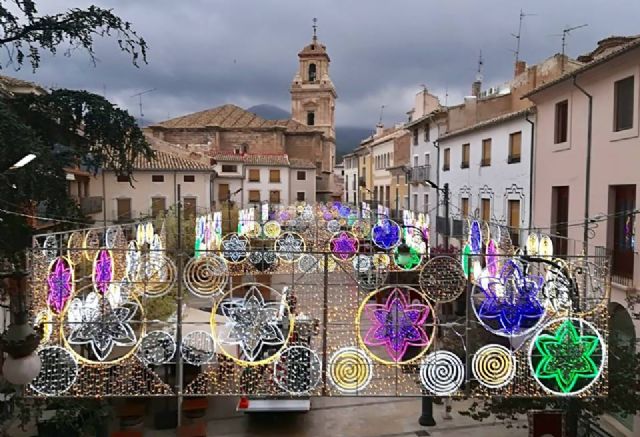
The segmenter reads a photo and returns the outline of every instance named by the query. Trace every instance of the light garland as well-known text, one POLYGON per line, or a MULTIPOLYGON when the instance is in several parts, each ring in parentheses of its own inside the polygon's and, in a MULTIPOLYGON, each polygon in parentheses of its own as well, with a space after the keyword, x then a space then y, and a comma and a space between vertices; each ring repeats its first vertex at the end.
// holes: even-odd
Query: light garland
POLYGON ((74 358, 66 349, 56 346, 47 346, 37 351, 41 361, 41 369, 39 375, 30 384, 30 388, 40 394, 47 396, 58 396, 68 391, 76 382, 78 375, 78 363, 74 358))
POLYGON ((320 383, 322 374, 322 367, 321 362, 317 354, 311 348, 304 346, 295 345, 289 347, 282 352, 274 363, 273 368, 274 380, 279 387, 286 392, 292 395, 303 395, 307 394, 311 391, 320 383))
POLYGON ((172 359, 176 351, 176 344, 173 336, 166 332, 158 330, 148 332, 144 337, 143 337, 138 350, 138 355, 145 364, 157 366, 167 363, 172 359))

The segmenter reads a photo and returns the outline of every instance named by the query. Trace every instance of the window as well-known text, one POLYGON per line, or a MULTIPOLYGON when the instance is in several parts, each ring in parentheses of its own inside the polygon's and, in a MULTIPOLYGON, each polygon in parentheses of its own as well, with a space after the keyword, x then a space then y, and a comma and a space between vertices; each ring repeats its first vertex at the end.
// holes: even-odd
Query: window
POLYGON ((308 67, 308 79, 311 83, 312 82, 316 81, 317 77, 317 67, 315 63, 310 63, 308 67))
POLYGON ((385 205, 386 207, 390 207, 390 187, 388 184, 386 187, 386 194, 385 205))
POLYGON ((619 131, 633 128, 634 106, 634 77, 631 76, 614 83, 614 130, 619 131))
POLYGON ((132 218, 131 209, 131 198, 118 198, 117 201, 117 220, 129 220, 132 218))
POLYGON ((468 144, 463 144, 462 147, 461 168, 469 168, 470 150, 470 144, 466 143, 468 144))
POLYGON ((412 131, 413 137, 413 146, 418 145, 419 137, 419 130, 417 127, 412 131))
POLYGON ((250 169, 249 172, 249 181, 252 182, 260 182, 260 170, 258 169, 250 169))
POLYGON ((486 222, 489 222, 491 218, 490 199, 481 199, 481 219, 486 222))
POLYGON ((307 125, 311 126, 315 125, 315 112, 313 111, 308 111, 307 114, 307 125))
POLYGON ((260 203, 260 190, 249 190, 249 202, 252 203, 260 203))
MULTIPOLYGON (((297 171, 297 180, 301 181, 306 180, 306 171, 297 171)), ((355 180, 354 181, 355 183, 355 180)))
POLYGON ((556 103, 555 108, 555 117, 554 140, 555 144, 563 143, 567 141, 568 129, 568 99, 560 102, 556 103))
POLYGON ((613 237, 613 241, 609 241, 609 247, 612 252, 612 268, 613 280, 616 282, 626 284, 626 280, 633 281, 634 265, 634 248, 635 244, 634 223, 634 217, 636 190, 636 185, 619 185, 610 187, 610 193, 611 201, 608 203, 613 206, 613 210, 609 212, 615 215, 612 222, 613 230, 609 235, 613 237))
POLYGON ((183 198, 183 211, 184 217, 188 218, 192 218, 196 216, 196 211, 197 201, 195 197, 187 197, 183 198))
POLYGON ((444 148, 443 167, 443 171, 448 171, 450 168, 450 148, 446 148, 445 150, 444 148))
POLYGON ((428 212, 429 210, 429 196, 428 194, 424 194, 424 212, 428 212))
POLYGON ((567 223, 569 216, 569 186, 554 186, 552 189, 552 195, 551 230, 554 237, 553 246, 554 244, 554 252, 558 255, 567 255, 568 239, 567 241, 568 233, 567 223))
POLYGON ((429 166, 430 164, 430 155, 429 153, 425 153, 424 157, 425 165, 425 166, 429 166))
POLYGON ((184 175, 183 180, 185 182, 195 182, 195 175, 184 175))
POLYGON ((413 208, 414 210, 418 210, 418 194, 414 193, 413 196, 413 208))
POLYGON ((230 200, 229 199, 230 190, 229 188, 229 184, 219 184, 218 189, 218 200, 221 202, 230 200))
POLYGON ((165 212, 166 208, 166 201, 165 197, 152 197, 151 200, 152 217, 158 217, 160 214, 165 212))
POLYGON ((280 202, 280 191, 278 190, 271 190, 269 194, 269 202, 275 204, 279 204, 280 202))
POLYGON ((469 198, 461 198, 461 217, 463 218, 467 218, 469 215, 469 198))
POLYGON ((152 175, 152 182, 164 182, 164 175, 152 175))
POLYGON ((521 160, 521 148, 522 136, 521 132, 515 132, 510 134, 509 139, 509 151, 508 162, 509 164, 514 163, 519 163, 521 160))
MULTIPOLYGON (((305 192, 297 192, 296 199, 298 201, 305 201, 305 192)), ((347 203, 348 201, 348 192, 347 194, 347 203)))
POLYGON ((519 245, 519 239, 520 217, 520 200, 508 200, 508 210, 509 218, 508 216, 510 230, 511 240, 514 245, 519 245))
POLYGON ((280 183, 280 170, 270 170, 269 181, 271 183, 280 183))
POLYGON ((490 166, 491 164, 491 149, 492 141, 489 137, 489 139, 483 139, 482 142, 482 153, 481 166, 490 166))
POLYGON ((129 182, 130 180, 129 176, 125 175, 117 175, 117 182, 129 182))
POLYGON ((222 165, 222 169, 221 169, 223 173, 236 173, 238 170, 238 166, 236 165, 232 165, 226 164, 228 165, 222 165))
POLYGON ((414 158, 414 167, 418 167, 419 165, 419 159, 418 155, 415 155, 414 158))
POLYGON ((430 141, 430 127, 428 123, 425 125, 424 134, 424 142, 426 142, 430 141))

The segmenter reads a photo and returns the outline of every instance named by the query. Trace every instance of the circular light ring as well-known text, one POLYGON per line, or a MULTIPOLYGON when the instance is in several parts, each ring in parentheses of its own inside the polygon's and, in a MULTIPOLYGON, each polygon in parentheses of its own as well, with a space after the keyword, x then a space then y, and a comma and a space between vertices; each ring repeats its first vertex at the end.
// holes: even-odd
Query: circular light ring
MULTIPOLYGON (((60 319, 63 323, 60 323, 60 336, 63 342, 65 349, 69 351, 77 361, 83 364, 91 366, 99 366, 112 365, 120 363, 131 357, 134 353, 135 354, 146 331, 146 321, 145 310, 138 299, 134 294, 129 297, 129 302, 134 304, 137 306, 140 316, 139 320, 140 332, 136 337, 136 341, 125 354, 112 360, 107 360, 101 361, 91 360, 82 356, 73 349, 73 345, 68 340, 65 327, 68 324, 67 317, 70 305, 66 305, 64 310, 60 315, 60 319)), ((102 301, 107 299, 105 298, 96 293, 102 301)))
POLYGON ((391 259, 388 254, 384 253, 378 253, 374 254, 372 259, 374 267, 385 269, 389 267, 391 263, 391 259))
POLYGON ((359 250, 359 239, 351 233, 346 231, 342 231, 332 236, 329 242, 329 249, 336 260, 341 261, 350 261, 356 256, 359 250))
POLYGON ((339 221, 335 219, 334 219, 327 222, 327 226, 326 227, 328 231, 332 233, 336 233, 340 231, 341 229, 341 225, 339 221))
POLYGON ((474 354, 472 362, 472 371, 475 378, 479 383, 488 388, 493 389, 498 389, 510 383, 515 376, 516 368, 516 359, 512 352, 504 346, 496 344, 490 344, 482 347, 474 354))
POLYGON ((228 281, 229 271, 225 259, 215 254, 207 254, 196 258, 191 258, 185 266, 183 276, 186 287, 193 295, 203 298, 212 298, 217 294, 223 291, 228 281))
POLYGON ((306 244, 304 239, 300 234, 293 232, 283 232, 275 242, 274 249, 279 259, 287 263, 292 263, 298 261, 299 259, 306 250, 306 244))
POLYGON ((362 351, 375 361, 387 365, 401 365, 410 364, 418 361, 421 357, 425 355, 431 345, 436 333, 436 314, 427 297, 420 291, 414 288, 406 286, 387 286, 371 292, 363 299, 356 314, 355 323, 355 328, 359 344, 362 351), (383 293, 388 290, 398 291, 410 301, 413 306, 416 298, 411 299, 412 294, 417 295, 421 301, 421 305, 426 306, 427 316, 423 328, 426 335, 427 341, 418 354, 411 358, 406 360, 401 359, 404 354, 399 357, 397 361, 385 359, 372 352, 365 342, 362 332, 362 326, 370 326, 370 321, 365 318, 363 321, 363 316, 368 305, 375 305, 370 302, 376 301, 375 296, 380 293, 383 293), (427 328, 431 327, 430 332, 427 332, 427 328), (429 318, 433 321, 428 323, 429 318))
POLYGON ((319 260, 314 255, 308 254, 303 254, 298 261, 298 269, 303 273, 313 273, 317 271, 319 267, 319 260))
POLYGON ((41 395, 48 396, 58 396, 68 391, 76 382, 78 375, 79 367, 77 362, 69 351, 59 346, 49 346, 39 349, 37 353, 41 362, 40 374, 30 383, 30 388, 41 395))
POLYGON ((83 253, 83 243, 84 237, 82 233, 77 231, 73 231, 69 236, 67 243, 67 257, 75 266, 82 262, 84 256, 83 253))
POLYGON ((142 254, 139 260, 136 275, 135 274, 136 289, 140 291, 146 296, 151 298, 155 298, 163 296, 169 292, 175 283, 176 279, 177 271, 176 267, 172 260, 166 254, 159 252, 148 253, 142 254))
POLYGON ((250 238, 255 238, 259 237, 262 231, 262 227, 259 223, 254 221, 250 221, 243 226, 242 231, 242 235, 244 235, 250 238))
POLYGON ((322 372, 322 367, 321 362, 316 352, 305 346, 296 345, 286 348, 273 363, 274 382, 284 391, 293 395, 303 395, 307 394, 315 388, 321 380, 322 372))
POLYGON ((372 378, 373 372, 373 364, 370 358, 360 349, 353 347, 345 347, 335 352, 331 357, 328 363, 327 374, 332 385, 339 391, 345 394, 356 394, 364 390, 369 384, 372 378))
POLYGON ((440 303, 453 301, 466 291, 467 281, 462 265, 455 258, 444 256, 440 256, 433 258, 426 263, 422 269, 419 276, 419 284, 421 289, 428 298, 436 302, 440 303))
POLYGON ((200 366, 211 361, 215 354, 215 342, 212 335, 205 331, 199 330, 197 331, 193 331, 185 335, 182 340, 180 351, 183 360, 189 364, 196 366, 200 366))
POLYGON ((356 237, 364 239, 368 238, 370 234, 371 230, 371 226, 369 222, 361 219, 355 221, 351 227, 351 231, 356 237))
POLYGON ((464 381, 464 365, 458 356, 448 351, 437 351, 429 354, 425 357, 420 367, 420 379, 424 387, 431 393, 437 396, 450 396, 458 390, 464 381))
POLYGON ((353 267, 356 272, 365 272, 372 269, 373 264, 373 260, 371 256, 363 254, 359 254, 353 258, 352 263, 353 267))
POLYGON ((266 237, 272 239, 278 238, 281 234, 282 230, 281 226, 279 222, 274 220, 271 220, 263 225, 263 232, 266 237))
POLYGON ((400 226, 393 220, 385 219, 373 226, 371 233, 372 233, 372 242, 378 247, 384 250, 389 250, 394 248, 400 244, 402 240, 402 234, 400 226))
MULTIPOLYGON (((528 361, 531 374, 543 390, 550 394, 561 396, 576 396, 589 390, 601 377, 607 358, 607 348, 603 337, 596 327, 592 323, 580 318, 566 317, 549 321, 538 330, 530 342, 528 353, 528 361), (559 383, 559 376, 550 376, 544 369, 545 353, 553 352, 542 344, 554 336, 557 338, 560 332, 564 328, 567 336, 572 334, 567 330, 570 324, 573 328, 575 334, 579 337, 579 341, 587 341, 581 347, 588 349, 581 349, 581 354, 591 350, 586 356, 591 360, 592 370, 589 374, 576 377, 575 369, 570 369, 569 374, 575 379, 564 387, 559 383), (585 328, 592 332, 587 335, 583 335, 585 328), (599 363, 592 362, 594 355, 599 363), (590 379, 586 384, 583 379, 590 379), (576 324, 580 327, 576 331, 576 324), (553 335, 547 334, 552 331, 553 335)), ((583 365, 586 359, 584 355, 580 361, 583 365)), ((565 346, 568 342, 561 337, 565 346)), ((569 358, 575 360, 574 353, 569 358)))
POLYGON ((250 241, 247 237, 234 233, 229 233, 222 238, 221 248, 223 249, 221 255, 229 264, 241 264, 246 260, 251 249, 250 241))
POLYGON ((172 335, 166 332, 159 330, 149 332, 143 337, 138 351, 138 355, 145 364, 158 366, 169 362, 173 357, 177 347, 172 335))
POLYGON ((294 318, 287 300, 283 298, 282 294, 273 288, 259 283, 244 283, 234 287, 226 293, 218 300, 215 303, 212 309, 210 319, 210 326, 213 337, 218 345, 229 345, 230 343, 221 338, 217 328, 218 323, 215 318, 221 305, 226 302, 231 301, 234 296, 234 292, 247 289, 243 296, 245 296, 255 287, 259 293, 261 289, 269 292, 270 296, 276 295, 279 299, 279 303, 283 306, 283 314, 286 314, 288 321, 287 327, 288 331, 280 348, 272 355, 264 359, 251 361, 252 360, 244 360, 234 356, 227 351, 224 347, 220 347, 220 352, 240 366, 256 366, 270 364, 279 357, 277 356, 288 347, 289 340, 294 330, 294 318))

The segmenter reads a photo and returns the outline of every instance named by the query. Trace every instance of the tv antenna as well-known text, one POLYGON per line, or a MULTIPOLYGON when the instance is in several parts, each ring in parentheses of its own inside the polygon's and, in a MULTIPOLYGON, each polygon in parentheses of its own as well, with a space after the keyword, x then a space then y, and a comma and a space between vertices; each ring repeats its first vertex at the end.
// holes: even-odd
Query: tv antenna
POLYGON ((380 125, 382 125, 383 118, 383 114, 385 106, 386 105, 381 105, 380 110, 379 122, 377 123, 380 125))
POLYGON ((525 13, 522 9, 520 9, 519 20, 518 33, 516 34, 511 34, 516 40, 516 50, 514 51, 516 64, 519 60, 520 49, 522 30, 522 25, 525 17, 530 16, 534 16, 538 14, 529 14, 525 13))
POLYGON ((484 64, 482 56, 482 50, 480 50, 479 54, 477 71, 476 74, 476 81, 482 81, 483 77, 482 76, 483 63, 484 64))
POLYGON ((582 25, 571 27, 565 27, 562 32, 562 50, 561 52, 563 56, 565 55, 566 41, 567 37, 570 33, 571 31, 588 26, 588 24, 584 24, 582 25))
POLYGON ((144 117, 143 110, 143 105, 142 96, 149 93, 153 92, 157 90, 158 89, 155 88, 137 93, 129 97, 132 97, 130 98, 137 97, 138 97, 139 101, 139 112, 140 116, 139 120, 139 124, 142 125, 143 117, 144 117))

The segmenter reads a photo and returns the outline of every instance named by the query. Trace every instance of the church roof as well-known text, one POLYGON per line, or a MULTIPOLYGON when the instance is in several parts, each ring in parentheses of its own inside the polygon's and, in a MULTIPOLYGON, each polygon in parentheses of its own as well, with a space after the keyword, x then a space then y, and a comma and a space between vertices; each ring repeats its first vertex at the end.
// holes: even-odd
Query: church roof
POLYGON ((255 129, 284 128, 288 132, 315 132, 317 131, 291 119, 281 120, 268 120, 235 105, 231 104, 226 104, 221 106, 205 110, 170 119, 150 126, 152 128, 186 129, 191 128, 197 128, 216 127, 226 129, 255 129))
POLYGON ((323 56, 328 59, 329 57, 326 50, 326 46, 318 41, 317 38, 314 38, 311 43, 304 47, 298 54, 299 57, 310 57, 323 56))

